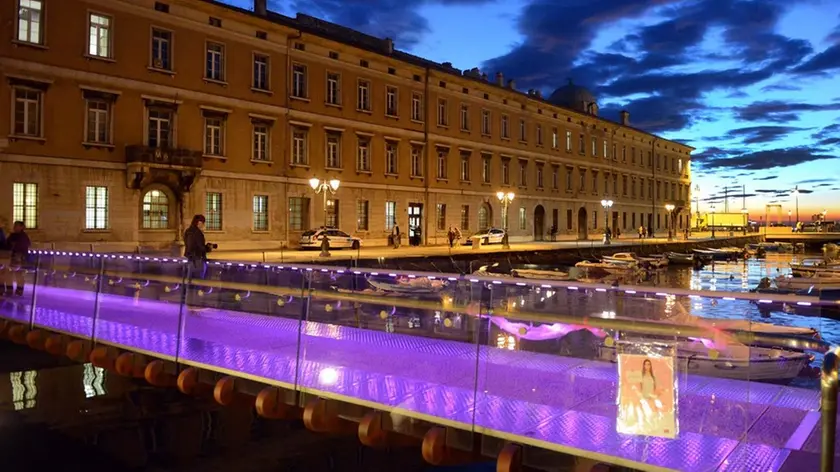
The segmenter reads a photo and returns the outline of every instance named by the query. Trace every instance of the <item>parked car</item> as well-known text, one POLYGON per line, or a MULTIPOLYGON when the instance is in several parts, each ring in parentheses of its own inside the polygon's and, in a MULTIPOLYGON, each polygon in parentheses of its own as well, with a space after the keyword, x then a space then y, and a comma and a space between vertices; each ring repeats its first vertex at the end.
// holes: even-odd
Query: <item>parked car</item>
POLYGON ((320 248, 324 237, 328 238, 331 249, 347 248, 356 249, 360 248, 362 244, 362 239, 352 236, 336 228, 324 227, 320 228, 306 231, 301 235, 300 246, 303 249, 313 249, 320 248))
POLYGON ((473 239, 475 238, 479 238, 482 244, 501 244, 505 233, 504 229, 491 228, 484 231, 480 231, 470 236, 464 243, 466 245, 472 245, 473 239))

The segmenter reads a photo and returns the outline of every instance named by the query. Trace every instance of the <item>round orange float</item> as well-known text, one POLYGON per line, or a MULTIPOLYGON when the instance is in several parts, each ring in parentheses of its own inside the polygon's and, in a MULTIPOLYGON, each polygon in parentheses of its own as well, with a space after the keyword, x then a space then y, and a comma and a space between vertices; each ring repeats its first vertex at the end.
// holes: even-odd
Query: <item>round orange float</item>
POLYGON ((255 401, 255 407, 258 414, 262 417, 269 419, 282 419, 291 417, 293 412, 293 407, 281 401, 281 392, 278 388, 272 387, 264 387, 258 394, 255 401))
POLYGON ((497 461, 497 472, 522 472, 522 450, 519 445, 508 443, 504 447, 500 452, 497 461))
POLYGON ((236 395, 235 384, 235 377, 227 376, 218 380, 214 388, 213 394, 214 398, 220 405, 227 406, 233 403, 236 395))
POLYGON ((177 387, 183 394, 191 395, 198 394, 200 386, 198 376, 199 372, 197 368, 189 367, 180 372, 177 378, 177 387))
POLYGON ((54 334, 47 337, 44 343, 44 348, 48 353, 56 356, 63 355, 66 351, 66 337, 62 335, 54 334))
POLYGON ((90 351, 90 345, 88 342, 79 340, 69 342, 67 345, 66 352, 67 357, 74 361, 79 362, 86 362, 88 358, 90 351))
POLYGON ((92 365, 108 370, 114 370, 116 359, 119 353, 115 348, 104 346, 100 346, 93 349, 90 354, 89 359, 92 365))
POLYGON ((27 327, 23 325, 18 324, 9 328, 8 336, 11 341, 17 344, 26 344, 26 336, 29 331, 27 327))
POLYGON ((161 360, 154 360, 147 364, 144 373, 144 377, 149 384, 156 387, 167 387, 175 385, 175 377, 165 371, 166 363, 161 360))
POLYGON ((25 339, 30 348, 38 350, 44 350, 45 346, 46 337, 47 335, 45 331, 37 329, 30 331, 26 334, 25 339))

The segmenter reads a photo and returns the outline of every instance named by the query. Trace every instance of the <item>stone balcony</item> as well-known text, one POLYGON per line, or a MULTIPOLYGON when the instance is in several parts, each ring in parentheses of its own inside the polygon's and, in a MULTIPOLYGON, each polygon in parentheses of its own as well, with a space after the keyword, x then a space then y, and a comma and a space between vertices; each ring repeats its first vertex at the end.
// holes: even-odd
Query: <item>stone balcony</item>
POLYGON ((126 163, 146 165, 153 167, 202 169, 203 161, 201 152, 187 149, 175 148, 160 148, 150 147, 143 145, 132 145, 126 147, 126 163))

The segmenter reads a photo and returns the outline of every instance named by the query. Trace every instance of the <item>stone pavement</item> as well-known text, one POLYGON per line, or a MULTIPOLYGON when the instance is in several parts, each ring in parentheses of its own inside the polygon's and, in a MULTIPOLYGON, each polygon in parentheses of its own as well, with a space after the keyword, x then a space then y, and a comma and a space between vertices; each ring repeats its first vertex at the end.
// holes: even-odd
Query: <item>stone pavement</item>
MULTIPOLYGON (((600 248, 604 247, 602 240, 591 239, 586 241, 568 240, 553 242, 512 242, 509 249, 505 249, 501 244, 483 245, 479 248, 458 245, 453 248, 443 245, 414 247, 403 244, 398 250, 388 246, 364 247, 358 250, 344 249, 333 249, 329 258, 320 257, 320 250, 280 249, 272 249, 261 251, 219 251, 212 253, 209 258, 219 260, 236 260, 250 262, 280 262, 317 263, 329 260, 428 257, 436 257, 453 255, 484 254, 504 252, 541 251, 566 249, 570 250, 577 249, 600 248)), ((636 236, 624 236, 613 240, 610 246, 618 250, 623 246, 677 244, 715 241, 720 244, 729 239, 728 233, 722 234, 718 232, 713 240, 710 233, 695 233, 686 241, 682 236, 669 242, 667 237, 662 237, 641 239, 636 236)), ((742 233, 736 233, 734 237, 742 237, 742 233)), ((753 232, 750 236, 757 236, 753 232)))

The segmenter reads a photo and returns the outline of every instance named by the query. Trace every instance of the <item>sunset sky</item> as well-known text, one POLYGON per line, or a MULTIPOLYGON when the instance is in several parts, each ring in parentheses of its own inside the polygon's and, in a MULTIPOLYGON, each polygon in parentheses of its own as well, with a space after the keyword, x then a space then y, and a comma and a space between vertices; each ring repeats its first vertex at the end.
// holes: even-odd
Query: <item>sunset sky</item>
MULTIPOLYGON (((800 220, 808 220, 812 214, 827 208, 830 218, 840 218, 840 0, 309 0, 268 0, 270 9, 290 16, 303 12, 377 36, 394 38, 396 48, 439 62, 451 62, 460 69, 478 67, 492 76, 497 70, 516 80, 519 89, 539 89, 548 94, 571 78, 596 93, 603 117, 617 120, 620 109, 629 109, 634 126, 695 146, 692 171, 702 199, 721 199, 725 185, 739 196, 744 185, 751 214, 763 214, 766 204, 782 204, 784 214, 795 206, 791 191, 799 186, 800 220)), ((226 0, 231 4, 249 8, 252 0, 226 0)), ((730 209, 741 210, 741 197, 732 200, 730 209)), ((701 202, 701 211, 708 209, 708 202, 701 202)))

